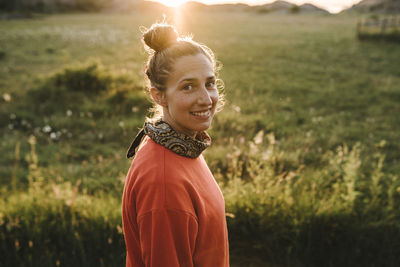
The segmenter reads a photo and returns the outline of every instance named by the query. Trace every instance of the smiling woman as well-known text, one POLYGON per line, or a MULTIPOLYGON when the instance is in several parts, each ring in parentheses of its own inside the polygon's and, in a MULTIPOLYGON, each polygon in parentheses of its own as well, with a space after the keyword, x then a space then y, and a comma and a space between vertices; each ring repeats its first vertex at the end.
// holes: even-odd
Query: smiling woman
POLYGON ((127 249, 126 266, 158 266, 173 267, 177 266, 222 267, 229 267, 229 250, 224 198, 220 189, 201 154, 211 143, 211 138, 205 131, 210 127, 222 94, 218 92, 216 60, 211 50, 187 37, 180 37, 174 26, 164 24, 155 24, 143 34, 143 40, 150 53, 146 69, 146 75, 148 79, 150 96, 157 111, 153 117, 148 119, 128 150, 127 157, 135 156, 128 172, 124 189, 122 207, 124 235, 127 249))

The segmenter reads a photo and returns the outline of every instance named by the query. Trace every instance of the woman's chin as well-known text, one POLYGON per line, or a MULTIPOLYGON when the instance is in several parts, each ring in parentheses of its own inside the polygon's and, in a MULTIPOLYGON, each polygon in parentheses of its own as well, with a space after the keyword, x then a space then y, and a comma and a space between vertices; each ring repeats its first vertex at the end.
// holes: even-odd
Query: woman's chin
POLYGON ((194 127, 194 129, 196 132, 200 132, 205 131, 209 129, 211 125, 211 120, 209 121, 207 121, 196 125, 196 127, 194 127))

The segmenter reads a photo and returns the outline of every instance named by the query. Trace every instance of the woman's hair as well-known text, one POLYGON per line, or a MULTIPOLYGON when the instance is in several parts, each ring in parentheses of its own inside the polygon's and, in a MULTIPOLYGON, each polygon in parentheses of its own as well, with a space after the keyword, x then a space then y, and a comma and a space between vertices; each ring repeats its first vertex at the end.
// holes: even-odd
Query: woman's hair
MULTIPOLYGON (((211 61, 216 77, 221 67, 220 63, 216 61, 214 54, 211 49, 204 45, 193 41, 191 37, 180 37, 175 27, 166 23, 155 23, 143 33, 143 39, 146 49, 150 54, 145 68, 145 72, 150 86, 162 91, 166 90, 166 84, 170 75, 173 70, 173 66, 177 59, 184 56, 203 54, 211 61)), ((223 82, 219 79, 217 79, 217 87, 219 91, 219 99, 217 109, 218 112, 222 107, 224 103, 223 82)), ((161 114, 160 110, 154 101, 152 111, 154 114, 153 119, 157 119, 161 114)))

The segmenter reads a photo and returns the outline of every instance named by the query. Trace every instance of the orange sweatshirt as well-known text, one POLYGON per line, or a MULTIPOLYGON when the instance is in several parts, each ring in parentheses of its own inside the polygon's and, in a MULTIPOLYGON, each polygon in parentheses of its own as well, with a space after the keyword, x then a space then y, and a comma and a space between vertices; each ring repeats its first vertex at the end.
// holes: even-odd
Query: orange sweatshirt
POLYGON ((126 267, 152 266, 169 267, 181 266, 216 267, 229 267, 229 259, 228 237, 223 196, 202 155, 194 159, 181 156, 156 143, 146 136, 133 161, 128 172, 124 190, 122 204, 123 226, 127 251, 126 267))

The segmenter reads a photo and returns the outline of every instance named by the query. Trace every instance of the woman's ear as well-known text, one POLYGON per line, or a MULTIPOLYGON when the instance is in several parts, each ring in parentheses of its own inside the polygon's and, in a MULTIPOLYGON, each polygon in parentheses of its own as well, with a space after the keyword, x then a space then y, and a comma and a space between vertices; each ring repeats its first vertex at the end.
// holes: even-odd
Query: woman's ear
POLYGON ((165 93, 162 91, 154 87, 151 87, 149 91, 152 98, 155 102, 161 106, 166 107, 167 107, 167 103, 165 99, 165 93))

